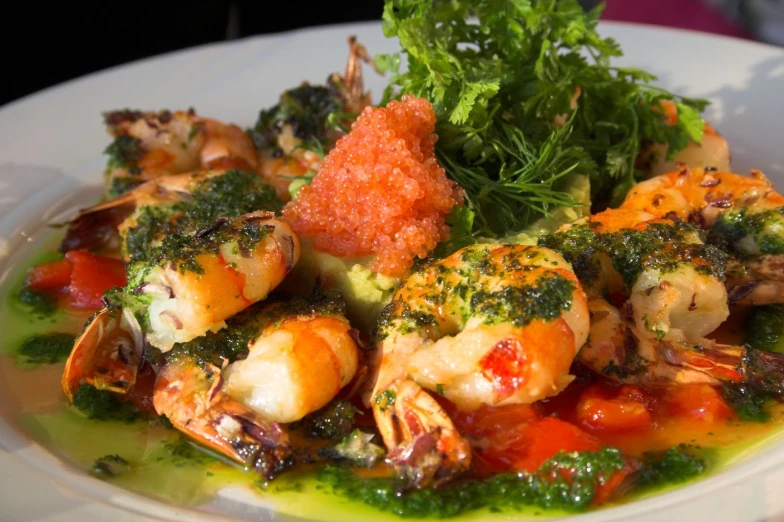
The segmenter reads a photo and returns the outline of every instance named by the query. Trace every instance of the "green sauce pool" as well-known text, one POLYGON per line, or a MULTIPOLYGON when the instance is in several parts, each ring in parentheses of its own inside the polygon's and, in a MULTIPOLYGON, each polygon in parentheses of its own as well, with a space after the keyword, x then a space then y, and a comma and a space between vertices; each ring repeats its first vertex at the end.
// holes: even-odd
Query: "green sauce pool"
MULTIPOLYGON (((0 289, 4 296, 0 310, 0 320, 4 333, 0 346, 0 375, 13 397, 13 410, 26 435, 49 449, 59 457, 101 480, 150 498, 184 507, 212 510, 229 498, 271 509, 286 515, 330 521, 375 520, 401 520, 396 515, 378 510, 356 499, 350 500, 333 492, 335 474, 331 484, 317 478, 318 469, 304 469, 285 474, 269 484, 260 484, 258 476, 189 442, 186 438, 159 420, 142 418, 131 422, 90 420, 65 402, 59 382, 64 362, 20 366, 14 352, 32 336, 53 333, 77 335, 91 313, 60 310, 52 314, 31 313, 29 306, 19 301, 18 296, 27 267, 52 258, 45 254, 31 257, 18 266, 9 282, 0 289), (115 454, 128 462, 128 466, 115 476, 95 472, 96 460, 115 454)), ((784 415, 784 408, 777 406, 772 409, 772 419, 768 424, 727 426, 706 438, 715 437, 716 445, 711 447, 710 474, 750 455, 781 438, 781 419, 784 415)), ((454 520, 504 519, 513 514, 522 518, 562 516, 567 512, 530 506, 497 512, 494 505, 450 517, 454 520)), ((642 491, 622 499, 623 504, 683 485, 679 484, 642 491)))

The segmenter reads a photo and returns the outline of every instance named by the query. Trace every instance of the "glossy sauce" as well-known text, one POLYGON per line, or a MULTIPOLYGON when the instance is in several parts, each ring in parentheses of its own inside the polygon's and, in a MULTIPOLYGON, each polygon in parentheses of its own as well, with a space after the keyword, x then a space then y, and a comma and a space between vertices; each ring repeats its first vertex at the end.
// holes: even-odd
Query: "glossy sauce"
MULTIPOLYGON (((111 454, 120 455, 131 463, 130 473, 104 480, 150 497, 180 505, 220 509, 228 495, 246 502, 269 506, 291 515, 332 520, 400 520, 395 516, 331 495, 313 476, 312 470, 304 469, 285 474, 270 485, 260 485, 257 477, 220 457, 190 444, 180 434, 156 420, 140 420, 130 424, 89 420, 66 404, 59 385, 63 364, 43 365, 33 369, 20 369, 10 355, 25 338, 35 333, 58 332, 78 334, 92 311, 58 311, 53 317, 41 318, 32 316, 20 306, 16 299, 26 268, 40 260, 40 256, 18 270, 14 284, 3 289, 5 296, 0 321, 4 326, 0 358, 0 376, 14 399, 13 410, 30 436, 65 459, 88 471, 96 459, 111 454)), ((597 386, 593 377, 581 376, 559 396, 537 405, 541 414, 555 416, 578 425, 605 444, 616 447, 635 457, 649 451, 664 450, 682 443, 711 450, 711 471, 740 459, 780 438, 784 406, 778 403, 770 408, 771 420, 765 423, 741 422, 733 419, 716 421, 692 420, 673 414, 666 393, 644 389, 652 420, 652 425, 639 429, 612 431, 592 429, 576 417, 578 399, 588 386, 597 386)), ((723 342, 737 341, 741 333, 739 321, 732 319, 719 333, 723 342)), ((384 465, 363 472, 363 476, 384 476, 390 472, 384 465)), ((461 519, 491 516, 487 509, 457 517, 461 519)), ((151 383, 152 376, 142 372, 139 383, 151 383)), ((144 409, 149 407, 142 392, 137 403, 144 409)), ((372 416, 366 411, 359 422, 372 422, 372 416)), ((614 385, 598 384, 612 391, 614 385)), ((632 496, 621 499, 624 503, 633 500, 632 496)), ((530 514, 541 511, 531 507, 530 514)))

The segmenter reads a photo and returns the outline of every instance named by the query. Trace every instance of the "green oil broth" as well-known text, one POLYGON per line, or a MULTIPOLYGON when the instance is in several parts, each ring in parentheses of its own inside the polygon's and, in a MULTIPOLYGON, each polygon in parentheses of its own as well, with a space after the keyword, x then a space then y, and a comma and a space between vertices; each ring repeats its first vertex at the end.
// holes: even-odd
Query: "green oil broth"
MULTIPOLYGON (((30 335, 54 332, 79 333, 90 314, 60 311, 50 316, 35 316, 17 298, 28 266, 54 258, 52 253, 39 254, 26 258, 3 286, 0 316, 3 334, 0 344, 0 376, 11 392, 12 412, 29 437, 88 474, 97 459, 109 455, 118 455, 130 463, 127 472, 114 476, 103 476, 95 478, 160 501, 191 508, 207 507, 225 487, 239 488, 262 506, 267 506, 284 515, 330 521, 401 520, 396 516, 333 494, 316 479, 314 470, 300 470, 285 474, 269 484, 260 483, 258 475, 244 470, 220 456, 191 443, 175 430, 156 420, 137 420, 130 423, 90 420, 68 405, 62 394, 59 381, 64 364, 41 365, 35 368, 21 368, 14 362, 13 352, 30 335)), ((777 404, 770 422, 751 430, 726 427, 719 433, 707 432, 694 441, 711 450, 711 473, 744 459, 782 438, 784 408, 777 404)), ((487 508, 458 516, 453 520, 506 519, 510 512, 498 514, 487 508)), ((521 517, 559 516, 565 513, 533 507, 513 513, 521 517)), ((657 494, 680 484, 625 497, 621 503, 657 494)))

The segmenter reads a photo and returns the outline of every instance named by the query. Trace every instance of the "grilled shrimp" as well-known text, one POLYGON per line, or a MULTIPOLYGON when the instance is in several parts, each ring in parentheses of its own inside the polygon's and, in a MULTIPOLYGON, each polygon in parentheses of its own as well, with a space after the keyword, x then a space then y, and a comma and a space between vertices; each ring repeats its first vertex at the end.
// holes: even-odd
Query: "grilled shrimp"
POLYGON ((629 192, 621 208, 644 210, 656 216, 690 221, 709 231, 708 241, 721 247, 731 255, 727 284, 735 302, 758 304, 782 302, 784 286, 784 196, 775 191, 769 180, 759 171, 753 171, 749 176, 698 168, 683 168, 640 183, 629 192))
POLYGON ((600 299, 607 295, 628 299, 633 308, 633 316, 638 329, 660 337, 673 328, 683 331, 689 338, 700 338, 716 329, 728 316, 727 292, 724 282, 725 255, 719 248, 702 243, 702 232, 687 223, 658 219, 641 210, 609 210, 576 222, 540 239, 540 245, 554 249, 572 263, 578 277, 585 288, 590 300, 600 299))
MULTIPOLYGON (((226 327, 225 320, 266 297, 291 270, 299 258, 300 248, 298 239, 287 223, 277 220, 271 213, 257 212, 232 219, 223 218, 193 234, 175 234, 168 236, 147 262, 139 261, 129 266, 129 283, 112 305, 111 311, 104 309, 96 316, 76 342, 66 365, 63 386, 70 398, 82 381, 101 379, 97 374, 113 360, 134 368, 140 354, 141 339, 166 353, 175 345, 226 327), (97 349, 95 339, 117 339, 97 349), (128 352, 136 353, 135 359, 129 359, 128 352)), ((135 377, 135 370, 125 370, 123 388, 127 388, 135 377)))
POLYGON ((175 427, 196 440, 249 467, 258 470, 269 480, 294 463, 293 452, 283 424, 298 420, 327 404, 353 377, 357 369, 358 351, 348 322, 343 315, 343 304, 333 299, 308 303, 303 300, 258 305, 234 319, 227 329, 211 335, 210 344, 225 346, 229 337, 248 339, 242 358, 220 368, 210 359, 198 361, 194 354, 206 355, 199 340, 180 345, 167 355, 167 361, 158 374, 153 393, 153 403, 157 413, 166 415, 175 427))
POLYGON ((249 343, 247 357, 229 364, 224 373, 226 393, 268 419, 284 423, 293 422, 329 403, 339 391, 353 379, 358 367, 358 349, 349 322, 345 317, 343 307, 336 313, 320 309, 298 310, 289 303, 266 305, 256 320, 261 325, 260 332, 249 343))
POLYGON ((575 275, 561 256, 554 251, 539 247, 492 245, 476 245, 465 248, 413 274, 396 293, 380 322, 378 349, 381 356, 371 398, 371 403, 377 423, 389 452, 389 460, 416 485, 444 480, 470 467, 471 450, 437 402, 423 388, 443 396, 462 410, 473 410, 482 405, 529 403, 557 394, 572 380, 568 369, 587 336, 589 326, 585 295, 575 275))
POLYGON ((294 464, 293 451, 286 431, 277 423, 266 419, 241 402, 235 400, 222 390, 221 369, 211 363, 201 364, 190 355, 182 355, 169 361, 160 371, 156 379, 153 394, 153 404, 157 413, 166 416, 175 428, 197 441, 242 464, 246 467, 257 471, 270 480, 294 464))
POLYGON ((648 332, 641 330, 630 317, 630 302, 621 311, 602 299, 590 301, 591 327, 588 342, 582 347, 578 359, 583 365, 604 376, 621 382, 651 385, 664 385, 705 383, 713 385, 745 384, 754 389, 780 396, 784 396, 784 354, 755 350, 749 350, 742 346, 720 344, 705 338, 686 336, 683 331, 671 329, 663 336, 653 336, 648 332))
POLYGON ((60 246, 60 251, 65 252, 75 249, 106 250, 120 250, 125 260, 144 260, 154 246, 159 246, 164 236, 173 232, 193 233, 201 226, 221 217, 232 217, 259 210, 279 211, 283 203, 274 195, 274 190, 255 173, 236 169, 225 170, 216 169, 164 176, 145 182, 114 198, 82 210, 69 222, 67 233, 60 246))
POLYGON ((281 97, 278 105, 261 112, 259 120, 252 133, 259 155, 259 171, 266 181, 275 187, 278 196, 286 201, 290 200, 290 185, 296 179, 317 173, 321 167, 324 155, 344 133, 331 119, 330 115, 343 113, 347 119, 339 123, 346 127, 353 115, 357 115, 372 102, 369 92, 365 91, 361 63, 374 64, 365 48, 353 36, 348 39, 349 55, 344 74, 334 73, 328 78, 326 86, 313 86, 306 84, 285 92, 281 97))
POLYGON ((174 343, 188 341, 209 331, 216 331, 225 326, 225 320, 254 303, 263 299, 282 281, 299 259, 300 249, 298 238, 287 223, 274 218, 273 214, 263 211, 244 215, 233 219, 221 218, 192 235, 169 235, 149 261, 136 263, 129 268, 128 306, 144 316, 148 325, 146 336, 148 342, 163 351, 170 349, 174 343))
POLYGON ((115 139, 106 152, 111 156, 106 171, 106 193, 108 197, 114 197, 143 182, 157 177, 205 169, 219 169, 238 168, 255 171, 258 164, 255 147, 244 131, 235 125, 226 124, 213 119, 197 116, 193 110, 172 112, 168 111, 152 112, 123 110, 104 113, 104 119, 108 131, 115 139))

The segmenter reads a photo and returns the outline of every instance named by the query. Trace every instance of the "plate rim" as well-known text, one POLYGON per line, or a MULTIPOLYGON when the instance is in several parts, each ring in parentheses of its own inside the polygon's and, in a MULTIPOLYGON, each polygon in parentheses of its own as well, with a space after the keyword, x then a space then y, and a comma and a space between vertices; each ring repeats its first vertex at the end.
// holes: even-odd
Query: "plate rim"
MULTIPOLYGON (((0 415, 0 432, 9 430, 28 444, 23 451, 9 451, 0 443, 0 450, 35 470, 42 480, 50 480, 96 502, 145 516, 163 517, 167 520, 180 520, 186 510, 188 519, 201 520, 221 518, 231 520, 222 515, 204 512, 187 506, 176 506, 96 479, 78 469, 72 464, 60 458, 48 448, 31 439, 0 415), (138 501, 117 503, 117 496, 138 501), (56 462, 57 466, 46 466, 46 460, 56 462), (142 509, 149 505, 155 506, 154 510, 142 509)), ((776 447, 778 441, 769 443, 769 447, 757 450, 754 455, 706 478, 632 502, 570 517, 579 521, 616 519, 650 512, 659 507, 676 505, 741 482, 752 474, 770 470, 784 463, 784 446, 776 447)), ((169 60, 191 54, 198 54, 210 49, 227 48, 237 45, 246 45, 325 30, 343 30, 349 34, 353 28, 380 27, 381 20, 320 25, 279 32, 248 36, 234 40, 211 42, 141 58, 88 73, 33 92, 0 106, 0 120, 5 117, 9 109, 36 103, 38 98, 54 94, 62 90, 150 62, 169 60)), ((708 40, 722 40, 733 45, 743 46, 763 52, 776 52, 784 56, 784 49, 773 45, 737 37, 687 29, 624 21, 599 21, 599 31, 604 26, 644 30, 651 33, 676 34, 708 40)), ((259 512, 264 518, 276 515, 277 511, 259 508, 259 512)), ((62 192, 59 197, 68 195, 62 192)))

